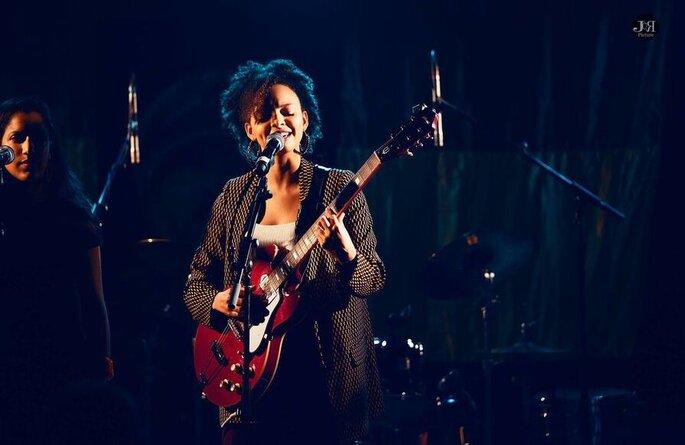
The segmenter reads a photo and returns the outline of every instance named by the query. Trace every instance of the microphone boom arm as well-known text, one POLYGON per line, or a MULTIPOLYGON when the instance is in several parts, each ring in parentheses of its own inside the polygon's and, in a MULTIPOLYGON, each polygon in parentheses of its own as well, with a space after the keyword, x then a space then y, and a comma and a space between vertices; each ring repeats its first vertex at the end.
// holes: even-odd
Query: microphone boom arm
POLYGON ((114 178, 119 168, 124 167, 127 155, 129 153, 131 164, 140 164, 140 156, 138 134, 138 117, 137 94, 135 83, 135 74, 132 74, 128 88, 128 93, 129 111, 128 118, 127 133, 121 145, 117 156, 108 173, 106 181, 100 194, 97 201, 91 206, 91 213, 94 217, 98 225, 102 227, 103 212, 107 210, 107 202, 114 178))
POLYGON ((127 135, 120 147, 119 152, 108 173, 106 181, 97 201, 92 205, 91 212, 100 227, 102 227, 102 218, 105 210, 107 210, 107 202, 114 178, 118 170, 125 165, 126 156, 130 150, 130 139, 127 135))

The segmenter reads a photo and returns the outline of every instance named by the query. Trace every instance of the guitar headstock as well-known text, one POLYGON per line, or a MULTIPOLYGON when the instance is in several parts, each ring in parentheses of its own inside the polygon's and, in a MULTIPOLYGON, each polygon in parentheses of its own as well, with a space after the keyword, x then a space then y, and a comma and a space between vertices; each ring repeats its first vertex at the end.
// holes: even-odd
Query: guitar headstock
POLYGON ((437 122, 437 112, 423 103, 413 106, 411 118, 401 126, 398 131, 392 134, 390 139, 378 149, 375 152, 382 162, 397 157, 414 155, 411 150, 422 147, 424 142, 433 139, 433 131, 437 122))

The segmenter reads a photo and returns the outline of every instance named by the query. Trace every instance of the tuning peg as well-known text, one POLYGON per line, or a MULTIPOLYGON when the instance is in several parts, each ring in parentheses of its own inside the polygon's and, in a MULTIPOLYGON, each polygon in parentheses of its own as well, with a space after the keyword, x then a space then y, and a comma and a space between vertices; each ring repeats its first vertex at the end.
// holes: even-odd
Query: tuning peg
POLYGON ((407 156, 413 157, 414 156, 412 152, 410 150, 406 150, 407 156))

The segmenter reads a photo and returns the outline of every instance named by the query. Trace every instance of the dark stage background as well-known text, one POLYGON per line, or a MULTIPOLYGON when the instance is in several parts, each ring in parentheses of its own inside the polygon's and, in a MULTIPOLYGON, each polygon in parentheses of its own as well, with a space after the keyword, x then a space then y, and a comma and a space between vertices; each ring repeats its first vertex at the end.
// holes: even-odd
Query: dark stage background
POLYGON ((683 252, 680 172, 683 158, 676 136, 683 125, 682 38, 675 1, 577 2, 436 1, 429 3, 394 1, 332 3, 307 0, 296 2, 160 1, 110 2, 100 5, 56 4, 13 9, 3 21, 5 40, 0 98, 37 93, 53 107, 71 163, 95 200, 126 133, 128 79, 135 72, 139 97, 142 163, 117 173, 104 226, 105 293, 110 311, 118 386, 132 394, 140 407, 147 443, 206 443, 214 434, 215 411, 199 400, 192 373, 191 340, 195 327, 183 307, 181 295, 190 257, 203 232, 210 205, 225 181, 247 169, 220 123, 217 99, 233 69, 248 59, 290 58, 314 78, 322 110, 325 134, 314 159, 326 165, 355 170, 409 115, 412 104, 431 101, 430 49, 438 51, 444 97, 461 109, 444 111, 445 148, 430 148, 386 165, 365 191, 374 217, 380 253, 389 268, 386 290, 369 302, 377 335, 410 338, 424 345, 423 386, 428 399, 434 395, 438 379, 454 368, 463 374, 466 388, 480 405, 482 332, 479 295, 459 292, 452 273, 423 274, 429 257, 470 230, 495 243, 496 251, 517 259, 515 269, 495 280, 499 302, 491 315, 493 348, 509 346, 521 339, 520 323, 528 324, 527 337, 539 345, 560 350, 558 354, 534 355, 528 369, 504 355, 494 370, 496 439, 523 443, 521 389, 533 392, 577 386, 579 343, 579 262, 585 266, 588 357, 585 366, 591 388, 624 388, 638 392, 633 440, 677 444, 685 386, 683 252), (583 208, 583 239, 573 223, 574 195, 520 154, 515 145, 525 140, 538 157, 626 213, 622 222, 588 205, 583 208), (634 20, 644 13, 656 17, 656 37, 642 41, 633 33, 634 20), (508 238, 530 246, 529 258, 506 250, 508 238), (411 305, 411 316, 393 329, 386 319, 411 305), (171 240, 150 245, 136 242, 148 238, 171 240), (579 241, 586 248, 585 258, 578 258, 579 241))

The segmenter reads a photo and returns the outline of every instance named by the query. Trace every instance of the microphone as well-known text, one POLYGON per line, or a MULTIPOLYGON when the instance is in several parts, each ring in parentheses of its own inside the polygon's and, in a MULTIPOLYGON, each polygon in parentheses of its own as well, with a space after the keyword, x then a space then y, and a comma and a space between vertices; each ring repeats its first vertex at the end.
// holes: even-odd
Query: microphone
POLYGON ((433 48, 431 51, 431 64, 432 86, 432 100, 434 108, 438 111, 437 116, 437 123, 434 130, 434 145, 437 147, 444 147, 442 120, 442 114, 440 111, 442 103, 440 80, 440 73, 437 61, 436 52, 433 48))
POLYGON ((285 147, 285 139, 279 132, 273 133, 267 136, 266 141, 266 145, 257 160, 255 166, 255 171, 259 176, 263 176, 268 172, 271 167, 273 160, 275 154, 285 147))
POLYGON ((8 146, 4 145, 0 146, 0 165, 6 165, 14 161, 15 157, 15 153, 13 149, 8 146))
POLYGON ((129 113, 129 120, 128 133, 130 157, 130 164, 140 164, 139 136, 138 135, 138 111, 137 92, 135 84, 135 74, 132 74, 128 89, 129 113))

